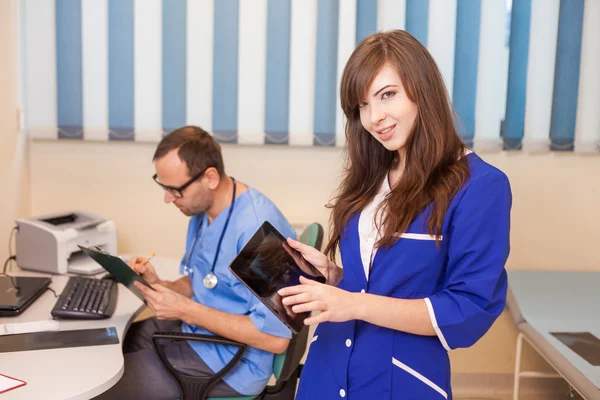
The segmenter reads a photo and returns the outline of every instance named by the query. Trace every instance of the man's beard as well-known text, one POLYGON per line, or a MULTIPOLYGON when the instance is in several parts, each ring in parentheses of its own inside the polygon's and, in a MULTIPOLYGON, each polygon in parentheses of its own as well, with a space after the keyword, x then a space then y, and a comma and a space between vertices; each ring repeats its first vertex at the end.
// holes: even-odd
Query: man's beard
POLYGON ((208 207, 204 207, 204 208, 199 207, 194 209, 187 208, 177 208, 185 215, 189 217, 191 217, 200 214, 204 212, 208 209, 208 207))

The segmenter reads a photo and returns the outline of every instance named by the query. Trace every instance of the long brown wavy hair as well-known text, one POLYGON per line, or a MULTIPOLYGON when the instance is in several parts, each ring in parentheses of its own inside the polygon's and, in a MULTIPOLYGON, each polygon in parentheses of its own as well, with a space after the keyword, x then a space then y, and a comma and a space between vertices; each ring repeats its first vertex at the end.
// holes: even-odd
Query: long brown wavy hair
POLYGON ((427 224, 428 232, 438 238, 441 234, 442 224, 450 202, 469 177, 468 165, 465 156, 466 147, 460 138, 455 126, 458 120, 452 106, 441 74, 433 58, 424 46, 407 32, 398 30, 369 35, 356 48, 346 64, 341 81, 341 105, 347 120, 346 127, 345 170, 337 193, 328 206, 332 208, 330 238, 324 252, 333 260, 340 243, 341 236, 349 220, 367 206, 373 199, 389 171, 401 161, 405 164, 402 175, 377 211, 384 211, 380 230, 382 234, 377 246, 391 246, 418 215, 430 205, 430 212, 427 224), (398 73, 409 99, 416 104, 418 113, 403 152, 405 159, 400 161, 398 151, 389 151, 365 130, 360 121, 359 106, 377 74, 385 64, 391 65, 398 73))

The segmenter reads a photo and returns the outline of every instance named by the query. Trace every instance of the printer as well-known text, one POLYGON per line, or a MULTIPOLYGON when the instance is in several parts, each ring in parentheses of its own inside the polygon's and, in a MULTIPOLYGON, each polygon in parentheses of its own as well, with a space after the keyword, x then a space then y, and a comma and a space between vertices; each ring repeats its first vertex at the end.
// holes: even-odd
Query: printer
POLYGON ((93 274, 104 271, 101 267, 79 249, 78 245, 89 247, 98 246, 108 253, 116 255, 117 247, 117 241, 116 226, 114 222, 98 215, 92 213, 80 211, 67 211, 69 212, 57 213, 34 217, 18 219, 16 223, 18 228, 16 235, 16 261, 20 268, 54 274, 76 273, 81 274, 93 274))

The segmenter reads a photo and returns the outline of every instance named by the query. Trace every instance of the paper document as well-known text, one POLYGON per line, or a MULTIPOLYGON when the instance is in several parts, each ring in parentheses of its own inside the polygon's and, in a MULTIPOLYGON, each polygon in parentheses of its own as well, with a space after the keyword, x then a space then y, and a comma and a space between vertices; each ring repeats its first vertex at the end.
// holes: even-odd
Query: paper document
POLYGON ((9 391, 9 390, 17 388, 26 384, 24 381, 14 378, 1 374, 0 375, 0 394, 9 391))
POLYGON ((71 273, 83 275, 93 275, 104 271, 104 269, 97 263, 82 252, 78 252, 71 255, 69 259, 68 266, 68 272, 71 273))
POLYGON ((17 323, 0 324, 0 336, 4 335, 8 335, 34 332, 55 331, 59 330, 59 322, 55 320, 46 320, 42 321, 38 321, 17 323))

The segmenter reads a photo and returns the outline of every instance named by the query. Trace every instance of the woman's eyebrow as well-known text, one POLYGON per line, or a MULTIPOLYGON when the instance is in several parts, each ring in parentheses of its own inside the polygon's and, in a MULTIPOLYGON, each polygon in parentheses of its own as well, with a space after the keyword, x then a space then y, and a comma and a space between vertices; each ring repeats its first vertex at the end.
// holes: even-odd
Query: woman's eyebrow
POLYGON ((373 95, 373 97, 377 96, 380 92, 387 88, 392 87, 398 87, 398 85, 393 85, 389 84, 391 85, 387 85, 381 88, 376 92, 373 95))

